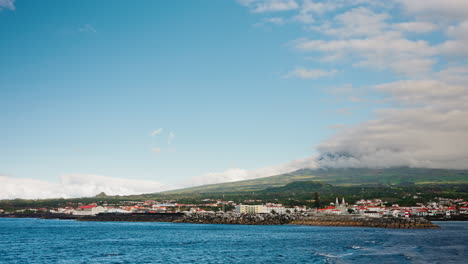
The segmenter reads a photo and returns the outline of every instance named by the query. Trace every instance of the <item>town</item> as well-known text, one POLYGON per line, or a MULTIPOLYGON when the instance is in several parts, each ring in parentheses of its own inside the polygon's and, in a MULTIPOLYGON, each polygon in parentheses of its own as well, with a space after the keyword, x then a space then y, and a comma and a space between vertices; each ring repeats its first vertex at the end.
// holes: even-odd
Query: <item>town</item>
POLYGON ((23 214, 46 213, 75 216, 94 216, 100 214, 122 214, 139 213, 143 214, 168 213, 180 213, 189 214, 193 213, 204 214, 213 214, 219 212, 227 212, 241 214, 295 214, 299 213, 313 215, 359 215, 376 218, 383 217, 403 217, 408 218, 412 217, 439 218, 450 218, 458 216, 464 218, 468 218, 468 202, 463 199, 453 199, 438 197, 433 201, 424 204, 419 202, 413 206, 400 206, 396 203, 386 207, 386 202, 379 199, 366 200, 362 199, 352 204, 348 204, 344 198, 338 198, 327 206, 320 208, 315 208, 307 206, 295 206, 287 207, 277 203, 265 203, 261 200, 245 200, 241 203, 236 203, 232 201, 226 201, 219 199, 203 199, 199 204, 188 204, 178 203, 177 200, 158 201, 154 200, 138 201, 121 201, 115 204, 111 204, 104 201, 100 201, 87 204, 68 202, 67 206, 56 208, 30 208, 7 211, 0 209, 0 215, 4 216, 23 214))

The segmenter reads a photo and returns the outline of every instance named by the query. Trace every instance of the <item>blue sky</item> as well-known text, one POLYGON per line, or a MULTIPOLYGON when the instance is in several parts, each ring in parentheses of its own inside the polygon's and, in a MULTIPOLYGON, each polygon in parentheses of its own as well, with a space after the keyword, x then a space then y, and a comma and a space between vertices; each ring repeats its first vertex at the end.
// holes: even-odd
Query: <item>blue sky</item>
MULTIPOLYGON (((2 128, 0 132, 0 174, 6 179, 31 179, 47 182, 58 182, 63 175, 101 175, 114 178, 151 181, 173 186, 224 181, 232 169, 242 170, 240 176, 235 173, 234 180, 254 177, 242 175, 253 169, 274 167, 292 161, 332 152, 348 152, 357 148, 343 145, 347 138, 329 143, 337 134, 336 126, 365 124, 366 120, 383 119, 374 110, 390 107, 401 109, 403 97, 397 97, 398 103, 394 103, 395 91, 374 91, 373 86, 403 80, 422 81, 435 74, 466 66, 464 57, 453 56, 460 48, 445 41, 461 41, 455 34, 463 32, 466 18, 456 10, 465 7, 461 1, 449 0, 456 8, 448 9, 445 22, 435 18, 431 9, 398 1, 391 6, 377 5, 371 1, 346 5, 340 0, 324 3, 317 1, 270 0, 214 1, 100 1, 50 1, 0 0, 0 120, 2 128), (365 40, 389 35, 380 42, 374 41, 371 45, 395 41, 395 45, 377 50, 367 50, 354 45, 353 39, 365 40), (362 32, 349 30, 336 22, 341 14, 349 14, 353 21, 370 21, 362 32), (192 180, 208 175, 206 182, 192 180), (161 133, 150 134, 162 127, 161 133), (371 27, 378 22, 385 25, 371 27)), ((256 177, 269 176, 257 170, 256 177)), ((439 88, 425 86, 425 91, 439 88)), ((359 29, 362 23, 351 28, 359 29)))

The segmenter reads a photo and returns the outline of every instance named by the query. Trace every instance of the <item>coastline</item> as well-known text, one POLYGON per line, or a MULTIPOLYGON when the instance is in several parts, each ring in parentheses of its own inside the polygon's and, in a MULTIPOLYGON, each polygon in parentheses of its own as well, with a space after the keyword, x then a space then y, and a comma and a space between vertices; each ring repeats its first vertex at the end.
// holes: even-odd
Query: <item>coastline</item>
MULTIPOLYGON (((88 221, 101 221, 110 222, 115 221, 124 222, 158 222, 181 223, 210 224, 243 225, 294 225, 317 226, 356 227, 387 228, 390 229, 439 229, 439 226, 424 218, 407 218, 385 217, 379 218, 356 215, 316 215, 290 214, 236 214, 232 213, 204 214, 194 213, 190 214, 178 213, 157 213, 153 214, 145 213, 133 213, 129 214, 109 213, 98 214, 94 216, 76 216, 63 214, 43 213, 35 213, 33 214, 20 214, 0 215, 3 218, 31 218, 88 221)), ((444 221, 450 221, 449 219, 444 221)))
POLYGON ((244 214, 246 215, 222 214, 190 214, 175 222, 188 223, 215 224, 230 224, 253 225, 295 225, 318 226, 354 227, 369 227, 380 228, 403 229, 439 229, 440 227, 423 218, 384 218, 368 217, 356 215, 276 215, 268 214, 262 215, 258 214, 254 215, 244 214))

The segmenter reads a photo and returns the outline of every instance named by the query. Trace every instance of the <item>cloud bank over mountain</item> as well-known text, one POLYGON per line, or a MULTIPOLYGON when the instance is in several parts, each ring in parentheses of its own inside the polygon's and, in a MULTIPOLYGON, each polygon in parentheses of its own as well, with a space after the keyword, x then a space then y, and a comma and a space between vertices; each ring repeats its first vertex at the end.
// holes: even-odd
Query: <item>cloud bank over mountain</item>
MULTIPOLYGON (((318 155, 293 164, 298 166, 277 166, 253 170, 231 169, 218 173, 210 173, 199 179, 201 183, 212 183, 266 177, 302 168, 390 167, 399 166, 458 169, 468 169, 468 72, 468 3, 462 0, 436 1, 417 0, 371 1, 364 0, 346 1, 339 0, 325 1, 294 1, 297 7, 293 9, 264 9, 285 23, 300 23, 308 32, 313 31, 324 38, 303 38, 292 41, 294 49, 319 58, 325 64, 350 64, 356 68, 391 72, 400 80, 387 83, 378 83, 365 89, 370 93, 379 97, 381 106, 374 112, 371 120, 350 126, 340 126, 339 132, 317 146, 318 155), (439 42, 431 41, 425 34, 436 32, 445 37, 439 42), (336 12, 331 18, 324 14, 336 12), (396 13, 401 16, 392 17, 396 13)), ((316 69, 310 73, 297 66, 288 77, 306 78, 311 77, 317 78, 322 77, 327 70, 316 69)), ((255 13, 258 6, 277 4, 282 1, 241 1, 255 13)), ((357 93, 347 97, 358 105, 370 103, 351 86, 349 91, 357 93)), ((294 6, 290 1, 285 1, 283 5, 294 6)))
POLYGON ((199 185, 220 183, 227 182, 232 182, 236 181, 253 179, 282 174, 297 170, 303 168, 316 168, 316 157, 310 157, 308 158, 295 160, 282 164, 271 166, 255 169, 247 170, 249 169, 234 168, 228 169, 222 172, 218 172, 208 173, 201 176, 193 177, 190 182, 190 185, 195 186, 199 185))
POLYGON ((321 167, 384 167, 401 166, 435 168, 462 169, 468 169, 468 143, 466 139, 468 135, 468 87, 462 84, 451 84, 435 80, 412 80, 410 81, 400 81, 376 86, 375 89, 386 95, 388 100, 394 103, 395 107, 379 109, 375 114, 374 119, 351 127, 345 127, 337 134, 321 144, 318 148, 320 155, 318 162, 321 167))

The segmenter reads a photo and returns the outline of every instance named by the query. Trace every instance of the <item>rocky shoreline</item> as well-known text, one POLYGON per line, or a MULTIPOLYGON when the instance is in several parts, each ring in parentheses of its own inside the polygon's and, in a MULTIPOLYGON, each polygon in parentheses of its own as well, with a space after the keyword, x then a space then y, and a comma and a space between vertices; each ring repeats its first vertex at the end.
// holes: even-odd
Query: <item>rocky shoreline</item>
POLYGON ((84 216, 76 220, 79 221, 115 221, 136 222, 175 222, 184 217, 185 213, 102 213, 95 216, 84 216))
POLYGON ((226 224, 249 225, 281 225, 290 224, 292 221, 300 219, 302 217, 299 215, 287 214, 250 214, 228 213, 214 214, 194 213, 183 215, 185 216, 173 222, 177 223, 187 223, 210 224, 226 224))
POLYGON ((296 214, 249 214, 227 213, 191 213, 187 214, 181 213, 133 213, 129 214, 109 213, 103 213, 93 216, 75 216, 62 214, 40 213, 34 214, 22 214, 0 215, 0 217, 17 218, 32 218, 73 220, 82 221, 115 221, 138 222, 161 222, 184 223, 207 224, 226 224, 249 225, 296 225, 319 226, 354 227, 368 227, 381 228, 404 229, 438 229, 440 227, 423 218, 407 218, 385 217, 378 218, 355 215, 318 215, 296 214))
POLYGON ((320 216, 313 216, 298 220, 291 221, 290 224, 299 225, 324 226, 351 227, 371 227, 380 228, 403 229, 439 229, 440 227, 427 220, 423 218, 374 218, 370 217, 348 216, 330 216, 326 217, 320 216))
POLYGON ((174 222, 180 223, 190 223, 213 224, 229 224, 252 225, 283 225, 287 224, 294 225, 323 226, 350 227, 367 227, 382 228, 405 229, 438 229, 440 227, 423 218, 379 218, 350 215, 317 215, 285 214, 281 215, 265 214, 189 214, 174 222))

